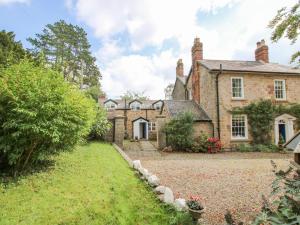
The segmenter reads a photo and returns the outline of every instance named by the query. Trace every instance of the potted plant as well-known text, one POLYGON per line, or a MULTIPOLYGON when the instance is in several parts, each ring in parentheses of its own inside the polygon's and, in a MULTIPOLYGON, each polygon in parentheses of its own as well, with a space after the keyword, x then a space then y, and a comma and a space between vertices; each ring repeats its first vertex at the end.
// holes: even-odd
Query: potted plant
POLYGON ((190 198, 186 203, 188 207, 188 209, 194 219, 195 220, 196 220, 200 219, 202 214, 204 213, 205 209, 201 203, 200 202, 200 197, 198 196, 190 196, 190 198))

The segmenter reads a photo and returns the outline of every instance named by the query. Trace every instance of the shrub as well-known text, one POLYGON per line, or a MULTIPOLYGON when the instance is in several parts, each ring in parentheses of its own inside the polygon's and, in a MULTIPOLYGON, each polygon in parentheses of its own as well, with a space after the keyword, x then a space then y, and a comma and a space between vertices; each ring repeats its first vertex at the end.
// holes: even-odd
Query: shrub
POLYGON ((299 224, 300 212, 300 170, 296 170, 291 167, 284 171, 281 170, 277 171, 277 167, 273 161, 272 164, 274 169, 273 172, 275 173, 276 177, 272 184, 272 192, 271 196, 278 196, 274 201, 270 202, 264 197, 264 202, 261 213, 257 217, 254 222, 254 225, 267 224, 299 224))
POLYGON ((277 146, 273 144, 255 144, 249 145, 251 144, 243 144, 245 143, 241 144, 236 147, 237 151, 244 152, 278 152, 279 150, 278 146, 277 146))
POLYGON ((105 110, 101 108, 98 108, 95 121, 91 128, 90 134, 89 135, 89 139, 96 140, 103 140, 106 133, 111 129, 112 125, 108 120, 107 118, 107 114, 105 110))
POLYGON ((186 112, 181 114, 180 114, 173 119, 168 122, 165 127, 164 130, 166 132, 167 138, 167 143, 171 145, 173 149, 180 150, 186 150, 190 149, 193 143, 193 116, 190 112, 186 112))
POLYGON ((64 81, 63 76, 58 73, 40 66, 38 67, 27 61, 22 61, 21 63, 2 70, 0 81, 0 164, 10 170, 20 171, 24 169, 27 165, 36 163, 38 161, 44 159, 48 156, 73 147, 83 137, 87 135, 96 115, 94 102, 77 89, 64 81))
POLYGON ((193 152, 202 152, 206 153, 208 150, 209 145, 208 141, 208 137, 205 133, 201 133, 197 138, 195 138, 191 149, 192 149, 193 152))
POLYGON ((240 144, 236 147, 237 151, 244 152, 250 152, 254 151, 253 146, 250 146, 252 145, 245 143, 247 144, 241 143, 243 144, 240 144))

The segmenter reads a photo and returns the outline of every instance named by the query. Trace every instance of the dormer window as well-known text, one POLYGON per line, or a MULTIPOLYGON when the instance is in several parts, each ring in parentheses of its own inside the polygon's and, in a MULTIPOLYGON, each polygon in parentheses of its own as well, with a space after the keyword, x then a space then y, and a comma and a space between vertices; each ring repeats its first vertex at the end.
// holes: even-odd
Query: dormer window
POLYGON ((135 102, 131 102, 130 105, 130 109, 133 110, 140 110, 141 108, 141 103, 138 101, 133 101, 135 102))
POLYGON ((104 103, 104 107, 108 110, 112 110, 116 108, 117 108, 117 106, 116 102, 109 100, 111 101, 108 101, 104 103))
POLYGON ((162 107, 163 102, 161 101, 159 101, 153 104, 153 108, 156 110, 160 110, 162 107))

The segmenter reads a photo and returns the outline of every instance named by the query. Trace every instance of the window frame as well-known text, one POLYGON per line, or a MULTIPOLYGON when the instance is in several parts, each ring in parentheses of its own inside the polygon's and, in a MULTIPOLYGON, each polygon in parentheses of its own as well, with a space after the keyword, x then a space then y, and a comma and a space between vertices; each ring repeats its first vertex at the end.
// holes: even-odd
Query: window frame
POLYGON ((116 103, 112 101, 109 101, 105 103, 104 106, 106 109, 107 110, 113 110, 117 108, 117 104, 116 103), (111 106, 115 106, 113 107, 111 107, 111 106), (108 106, 109 106, 110 106, 109 108, 108 106))
POLYGON ((286 80, 282 79, 275 79, 274 82, 274 96, 276 101, 286 101, 287 97, 286 90, 286 80), (282 92, 283 90, 282 95, 284 97, 280 98, 277 98, 276 95, 276 82, 282 82, 283 85, 282 92))
POLYGON ((142 108, 142 104, 140 102, 136 101, 132 102, 130 104, 130 109, 134 111, 140 111, 142 108))
POLYGON ((230 129, 231 135, 231 140, 248 140, 248 119, 246 114, 237 114, 235 115, 231 115, 231 131, 230 129), (243 137, 233 136, 232 127, 233 129, 233 122, 232 124, 234 116, 241 116, 245 118, 245 137, 243 137))
POLYGON ((152 132, 156 131, 156 122, 149 122, 148 125, 148 129, 151 133, 152 132), (153 123, 155 128, 154 130, 153 128, 153 123))
POLYGON ((242 77, 231 77, 231 98, 234 100, 241 100, 245 98, 244 91, 244 78, 242 77), (233 94, 234 93, 233 90, 233 80, 236 79, 240 79, 241 81, 241 97, 234 97, 233 94))

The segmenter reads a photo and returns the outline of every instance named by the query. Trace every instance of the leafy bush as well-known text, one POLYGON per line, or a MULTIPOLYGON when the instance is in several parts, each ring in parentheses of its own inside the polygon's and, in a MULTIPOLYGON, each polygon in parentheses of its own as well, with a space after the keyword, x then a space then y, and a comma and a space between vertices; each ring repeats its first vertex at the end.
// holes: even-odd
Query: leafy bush
POLYGON ((244 152, 278 152, 279 150, 279 149, 276 145, 272 144, 262 145, 264 144, 253 144, 253 145, 242 143, 243 144, 239 144, 236 148, 237 151, 244 152))
POLYGON ((208 150, 209 145, 208 141, 208 137, 205 133, 201 133, 197 138, 195 138, 191 149, 192 149, 193 152, 202 152, 206 153, 208 150))
POLYGON ((252 145, 245 143, 247 144, 243 143, 241 144, 239 144, 236 148, 237 151, 244 152, 250 152, 254 151, 253 146, 250 146, 252 145))
POLYGON ((272 164, 274 169, 273 172, 275 173, 276 177, 272 184, 272 192, 271 196, 277 196, 276 200, 269 202, 265 197, 263 198, 264 202, 261 213, 257 217, 254 222, 254 225, 267 224, 281 225, 282 224, 299 224, 300 220, 300 170, 297 170, 291 167, 284 171, 281 170, 277 171, 277 167, 273 161, 272 164))
POLYGON ((89 136, 89 139, 96 140, 103 140, 105 134, 111 129, 112 125, 109 121, 108 121, 106 113, 107 114, 105 110, 101 108, 100 107, 97 111, 96 119, 93 125, 92 126, 89 136))
POLYGON ((36 67, 31 63, 25 60, 18 64, 2 70, 0 77, 0 165, 10 170, 20 171, 24 169, 27 165, 36 163, 38 161, 44 159, 49 155, 72 148, 81 138, 87 135, 96 115, 95 104, 92 100, 84 96, 82 92, 65 82, 62 75, 49 69, 40 66, 36 67))
POLYGON ((191 148, 193 143, 193 116, 191 113, 187 112, 185 113, 179 114, 177 117, 169 121, 166 125, 164 129, 166 133, 167 137, 167 143, 171 145, 173 149, 180 150, 186 150, 191 148))

